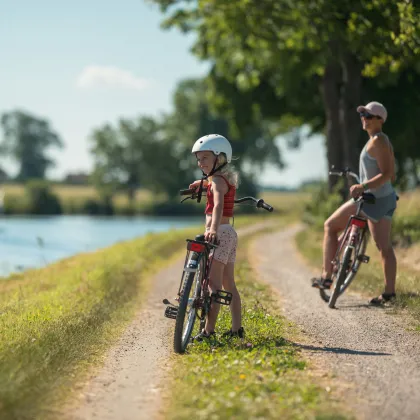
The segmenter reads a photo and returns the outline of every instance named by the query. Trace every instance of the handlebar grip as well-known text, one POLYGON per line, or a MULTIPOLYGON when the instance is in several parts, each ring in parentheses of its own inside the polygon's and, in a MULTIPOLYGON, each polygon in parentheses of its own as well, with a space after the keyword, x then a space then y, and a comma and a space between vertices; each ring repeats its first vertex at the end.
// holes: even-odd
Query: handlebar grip
POLYGON ((193 189, 183 189, 182 191, 181 189, 179 193, 181 196, 186 195, 192 195, 197 190, 193 189))
POLYGON ((271 212, 273 212, 274 208, 273 210, 273 207, 264 202, 262 204, 262 208, 263 208, 268 211, 271 212))
POLYGON ((257 201, 257 208, 263 208, 268 211, 271 212, 273 211, 273 207, 264 202, 264 201, 265 200, 261 199, 257 201))

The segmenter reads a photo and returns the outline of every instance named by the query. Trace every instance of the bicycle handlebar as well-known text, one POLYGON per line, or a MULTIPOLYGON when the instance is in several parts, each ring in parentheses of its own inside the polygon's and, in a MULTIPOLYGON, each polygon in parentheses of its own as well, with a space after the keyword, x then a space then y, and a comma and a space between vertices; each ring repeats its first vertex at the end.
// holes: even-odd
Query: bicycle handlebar
POLYGON ((360 180, 358 175, 350 170, 349 168, 345 168, 344 170, 337 170, 334 165, 331 168, 330 172, 329 170, 329 175, 333 175, 342 177, 345 176, 349 176, 353 177, 356 181, 358 183, 360 183, 360 180))
MULTIPOLYGON (((257 208, 262 208, 270 212, 273 212, 274 208, 270 205, 266 203, 265 203, 263 199, 259 199, 249 196, 241 198, 234 200, 234 204, 239 204, 247 201, 251 201, 255 203, 257 208)), ((193 196, 197 193, 196 189, 184 189, 179 191, 181 196, 189 195, 195 197, 193 196)), ((205 186, 203 190, 204 193, 207 189, 205 186)))
MULTIPOLYGON (((196 189, 182 189, 184 190, 180 190, 180 192, 179 192, 181 196, 188 195, 192 195, 196 193, 196 189)), ((207 188, 205 187, 203 187, 203 192, 206 191, 207 188)))

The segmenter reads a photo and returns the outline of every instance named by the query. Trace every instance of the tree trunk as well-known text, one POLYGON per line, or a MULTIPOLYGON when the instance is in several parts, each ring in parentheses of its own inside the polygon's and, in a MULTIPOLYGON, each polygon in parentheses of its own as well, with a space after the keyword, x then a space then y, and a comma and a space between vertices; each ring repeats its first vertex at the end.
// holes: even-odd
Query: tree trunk
MULTIPOLYGON (((342 77, 340 65, 335 61, 331 60, 326 66, 324 75, 322 81, 321 89, 326 115, 326 141, 328 170, 333 165, 337 168, 342 168, 344 163, 343 158, 343 152, 341 136, 339 112, 341 79, 342 77)), ((329 177, 328 180, 329 191, 331 192, 338 180, 338 177, 329 177)))
POLYGON ((362 75, 361 77, 362 66, 355 56, 351 54, 347 54, 341 62, 342 68, 342 82, 340 102, 340 122, 343 145, 343 150, 344 166, 348 167, 354 172, 358 173, 358 165, 361 142, 361 133, 360 118, 356 111, 358 105, 360 105, 361 97, 361 93, 362 75))

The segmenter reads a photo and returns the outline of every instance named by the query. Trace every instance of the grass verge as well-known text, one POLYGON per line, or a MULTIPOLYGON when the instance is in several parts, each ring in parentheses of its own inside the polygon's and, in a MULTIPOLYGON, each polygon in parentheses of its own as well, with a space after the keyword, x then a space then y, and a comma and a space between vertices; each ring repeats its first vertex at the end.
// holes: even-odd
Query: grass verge
POLYGON ((198 229, 191 229, 160 234, 151 234, 139 239, 118 244, 104 250, 67 259, 40 270, 34 270, 2 280, 0 284, 0 419, 25 419, 44 418, 48 413, 43 411, 57 395, 57 390, 64 387, 78 373, 101 356, 133 314, 137 303, 145 289, 152 270, 160 268, 164 262, 184 245, 186 234, 191 235, 198 229))
MULTIPOLYGON (((244 341, 237 339, 225 340, 219 336, 216 342, 191 344, 188 353, 176 358, 174 371, 178 375, 174 379, 170 404, 165 418, 176 420, 191 418, 204 419, 327 419, 343 419, 347 418, 329 392, 309 378, 306 364, 296 348, 289 340, 297 331, 279 312, 278 305, 268 287, 258 283, 247 258, 247 248, 252 236, 241 238, 241 245, 236 264, 236 277, 243 304, 243 324, 246 329, 246 337, 244 341)), ((220 311, 217 328, 218 332, 230 329, 230 317, 229 310, 225 308, 220 311)))
MULTIPOLYGON (((420 330, 420 274, 418 270, 414 270, 407 265, 399 263, 397 279, 397 299, 394 308, 398 310, 406 310, 413 316, 416 321, 416 329, 420 330)), ((371 240, 368 246, 367 254, 371 257, 369 264, 363 264, 360 270, 350 286, 352 289, 372 297, 379 294, 383 291, 383 274, 378 252, 371 240)), ((321 267, 322 263, 322 240, 323 234, 321 231, 308 227, 296 235, 296 243, 298 248, 301 253, 312 266, 317 267, 321 267)))

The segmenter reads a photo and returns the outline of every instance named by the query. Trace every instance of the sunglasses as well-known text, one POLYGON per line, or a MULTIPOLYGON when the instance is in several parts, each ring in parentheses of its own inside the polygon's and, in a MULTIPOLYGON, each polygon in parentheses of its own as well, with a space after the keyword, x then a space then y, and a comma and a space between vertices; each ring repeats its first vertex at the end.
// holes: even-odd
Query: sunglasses
POLYGON ((376 118, 380 119, 382 117, 376 116, 375 116, 367 112, 363 111, 359 113, 361 119, 362 117, 368 120, 370 120, 374 118, 376 118))

